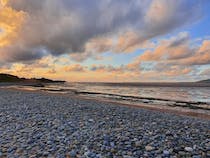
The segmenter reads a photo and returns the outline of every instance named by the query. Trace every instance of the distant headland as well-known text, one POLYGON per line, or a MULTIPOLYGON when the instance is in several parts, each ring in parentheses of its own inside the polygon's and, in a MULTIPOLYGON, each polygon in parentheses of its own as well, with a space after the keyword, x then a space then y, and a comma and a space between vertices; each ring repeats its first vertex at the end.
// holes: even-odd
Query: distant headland
POLYGON ((203 80, 197 82, 204 83, 210 83, 210 79, 206 79, 208 80, 203 80))
POLYGON ((57 80, 53 80, 45 78, 31 78, 29 79, 25 78, 21 78, 17 76, 8 74, 0 73, 0 83, 13 83, 17 84, 15 83, 26 85, 41 87, 44 87, 44 84, 49 83, 65 83, 66 81, 57 80))

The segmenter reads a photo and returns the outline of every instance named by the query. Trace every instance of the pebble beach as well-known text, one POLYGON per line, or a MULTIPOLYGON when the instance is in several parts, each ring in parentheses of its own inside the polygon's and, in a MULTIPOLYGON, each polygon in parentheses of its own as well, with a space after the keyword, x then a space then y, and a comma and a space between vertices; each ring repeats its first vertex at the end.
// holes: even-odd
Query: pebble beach
POLYGON ((0 158, 38 158, 42 157, 51 158, 141 158, 160 158, 164 157, 173 158, 187 157, 198 158, 206 158, 210 157, 210 120, 172 114, 156 111, 152 111, 134 107, 127 107, 112 103, 106 103, 98 101, 84 99, 71 96, 51 94, 42 92, 35 92, 5 89, 0 89, 0 158))

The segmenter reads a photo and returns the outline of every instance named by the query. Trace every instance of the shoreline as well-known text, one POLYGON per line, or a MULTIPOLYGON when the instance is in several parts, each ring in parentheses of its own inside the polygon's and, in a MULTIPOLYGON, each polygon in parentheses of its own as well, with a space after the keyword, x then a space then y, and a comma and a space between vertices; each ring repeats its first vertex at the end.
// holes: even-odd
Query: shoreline
POLYGON ((81 97, 81 99, 92 100, 101 102, 105 103, 109 103, 118 105, 119 106, 123 106, 133 108, 138 108, 148 110, 160 112, 165 113, 172 114, 180 116, 180 115, 183 116, 193 117, 203 119, 210 120, 210 115, 202 113, 186 111, 182 111, 170 109, 165 109, 167 108, 162 109, 157 107, 153 107, 145 105, 141 105, 129 104, 112 101, 109 101, 101 98, 99 99, 89 98, 81 97))
POLYGON ((132 108, 136 108, 148 110, 155 111, 159 112, 164 113, 172 114, 180 116, 184 116, 198 118, 208 120, 210 120, 210 115, 203 113, 196 112, 192 111, 182 111, 170 108, 171 107, 166 108, 162 108, 158 107, 150 106, 150 104, 137 104, 121 103, 123 102, 109 100, 102 98, 87 97, 87 96, 76 95, 72 93, 72 95, 64 93, 54 93, 45 91, 37 90, 21 89, 13 88, 9 88, 5 87, 5 88, 0 87, 0 89, 4 89, 9 90, 18 91, 33 92, 46 94, 60 96, 60 95, 63 96, 74 98, 81 99, 89 101, 95 101, 103 103, 107 103, 114 104, 118 106, 123 106, 132 108))

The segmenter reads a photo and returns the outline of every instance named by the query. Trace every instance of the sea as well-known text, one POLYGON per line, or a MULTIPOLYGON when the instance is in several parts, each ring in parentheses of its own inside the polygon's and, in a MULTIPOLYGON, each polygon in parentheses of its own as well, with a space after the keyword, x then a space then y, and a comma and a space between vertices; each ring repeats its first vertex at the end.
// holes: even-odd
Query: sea
POLYGON ((45 87, 23 86, 12 86, 20 89, 34 90, 38 90, 43 91, 50 93, 62 93, 66 94, 70 96, 74 96, 74 95, 106 101, 116 102, 120 103, 133 105, 138 106, 144 105, 150 107, 157 107, 161 109, 173 109, 181 111, 195 111, 201 113, 210 114, 210 83, 164 83, 100 83, 85 83, 69 82, 59 84, 46 84, 45 87))

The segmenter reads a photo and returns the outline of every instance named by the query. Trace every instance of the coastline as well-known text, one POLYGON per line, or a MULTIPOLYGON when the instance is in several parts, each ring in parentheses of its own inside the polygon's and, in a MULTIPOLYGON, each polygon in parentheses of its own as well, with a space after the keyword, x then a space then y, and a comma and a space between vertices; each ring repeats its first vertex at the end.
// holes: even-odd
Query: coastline
POLYGON ((151 157, 194 157, 192 156, 207 157, 210 155, 209 150, 209 129, 210 121, 199 117, 192 117, 163 112, 159 110, 147 109, 126 105, 120 106, 116 103, 95 100, 61 94, 50 93, 35 91, 8 89, 0 89, 0 134, 0 157, 51 157, 84 158, 102 158, 111 157, 128 158, 151 157))
POLYGON ((87 96, 76 95, 72 93, 72 95, 64 93, 59 93, 53 92, 55 93, 45 91, 37 90, 26 89, 22 89, 12 88, 5 87, 5 88, 0 87, 0 91, 2 89, 15 91, 19 91, 32 92, 46 94, 53 95, 64 96, 72 98, 80 99, 90 101, 96 101, 102 103, 107 103, 114 104, 117 106, 124 106, 132 108, 137 108, 154 111, 158 111, 159 112, 172 114, 177 115, 192 117, 208 120, 210 120, 210 113, 209 115, 207 114, 194 111, 182 111, 177 109, 169 108, 171 107, 163 108, 162 108, 158 106, 155 107, 153 104, 153 106, 148 104, 135 104, 123 103, 118 101, 110 100, 102 98, 87 97, 87 96))
POLYGON ((174 114, 174 115, 185 116, 198 118, 203 119, 210 120, 210 115, 202 113, 195 112, 189 111, 184 111, 169 109, 165 109, 167 108, 162 109, 157 106, 158 107, 143 105, 144 104, 140 105, 131 104, 121 103, 116 101, 112 101, 99 98, 99 99, 90 98, 86 97, 78 97, 79 99, 82 98, 80 99, 92 100, 97 101, 103 103, 109 103, 114 104, 118 106, 124 106, 132 108, 136 108, 148 110, 155 111, 163 113, 174 114))

